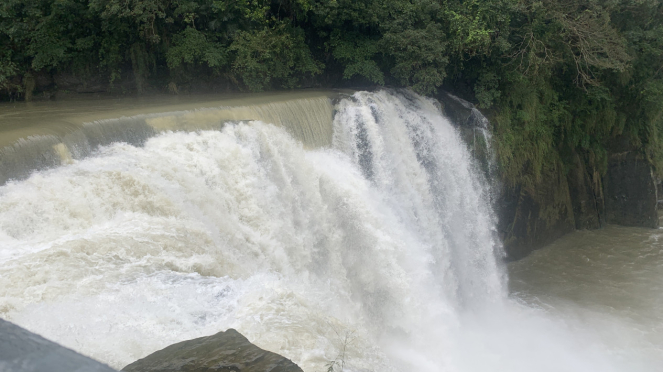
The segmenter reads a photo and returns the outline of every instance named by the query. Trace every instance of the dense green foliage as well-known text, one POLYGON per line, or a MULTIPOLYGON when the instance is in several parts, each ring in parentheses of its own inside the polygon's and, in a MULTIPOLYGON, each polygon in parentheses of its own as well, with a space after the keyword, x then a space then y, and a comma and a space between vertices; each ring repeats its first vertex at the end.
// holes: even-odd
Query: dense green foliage
POLYGON ((60 89, 54 76, 74 75, 81 81, 101 79, 111 91, 120 83, 130 81, 129 91, 157 90, 174 92, 191 89, 195 82, 216 82, 227 89, 255 91, 303 86, 386 85, 408 87, 422 94, 434 94, 441 86, 475 102, 492 113, 499 153, 507 181, 534 186, 546 172, 561 171, 570 154, 580 154, 594 169, 605 169, 606 154, 625 144, 638 149, 663 171, 663 0, 3 0, 0 4, 0 97, 28 96, 34 88, 36 78, 51 77, 50 86, 37 84, 37 90, 60 89))
POLYGON ((509 181, 526 185, 536 185, 550 169, 572 163, 569 158, 572 153, 580 154, 588 166, 604 173, 608 153, 638 149, 662 172, 661 132, 663 125, 663 2, 656 0, 590 1, 557 0, 553 1, 521 1, 514 5, 511 12, 506 51, 480 58, 485 69, 475 68, 479 73, 473 86, 478 101, 485 107, 495 104, 498 109, 495 115, 499 153, 509 181), (505 61, 505 55, 512 59, 505 61))

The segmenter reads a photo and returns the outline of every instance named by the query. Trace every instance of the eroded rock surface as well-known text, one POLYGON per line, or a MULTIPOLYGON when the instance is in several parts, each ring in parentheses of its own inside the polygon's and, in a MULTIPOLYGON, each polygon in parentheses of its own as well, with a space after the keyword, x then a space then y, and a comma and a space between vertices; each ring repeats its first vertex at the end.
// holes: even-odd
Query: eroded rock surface
POLYGON ((229 329, 211 336, 203 337, 174 344, 156 352, 125 367, 122 371, 131 372, 213 372, 303 372, 296 364, 282 356, 259 348, 251 343, 242 335, 234 329, 229 329))

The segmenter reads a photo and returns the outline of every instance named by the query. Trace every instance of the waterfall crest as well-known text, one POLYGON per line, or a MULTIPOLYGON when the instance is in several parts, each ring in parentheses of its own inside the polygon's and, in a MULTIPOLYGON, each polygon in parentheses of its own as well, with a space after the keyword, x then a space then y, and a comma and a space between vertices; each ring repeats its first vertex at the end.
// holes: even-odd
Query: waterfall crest
POLYGON ((149 138, 167 131, 219 130, 225 123, 232 122, 257 120, 283 127, 295 138, 311 148, 329 146, 331 142, 332 99, 339 94, 312 92, 307 96, 288 94, 254 100, 224 100, 180 110, 168 111, 179 106, 166 106, 163 112, 125 116, 121 110, 117 114, 122 116, 118 118, 100 119, 83 122, 75 117, 55 118, 52 123, 41 117, 46 123, 35 124, 26 119, 31 125, 16 129, 20 122, 11 124, 8 129, 0 131, 0 186, 11 179, 19 180, 28 177, 33 171, 46 169, 69 163, 73 159, 83 159, 101 147, 117 142, 124 142, 141 147, 149 138))

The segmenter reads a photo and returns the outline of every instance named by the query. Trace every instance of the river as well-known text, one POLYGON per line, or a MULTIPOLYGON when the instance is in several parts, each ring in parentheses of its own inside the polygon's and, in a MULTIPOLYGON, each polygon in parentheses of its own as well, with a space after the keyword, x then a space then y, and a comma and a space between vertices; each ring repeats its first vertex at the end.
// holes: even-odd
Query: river
POLYGON ((453 125, 441 114, 435 101, 404 92, 372 92, 316 92, 259 96, 258 102, 235 97, 221 101, 145 103, 149 112, 140 112, 141 102, 115 101, 113 109, 103 102, 50 105, 2 108, 0 117, 8 118, 0 133, 6 143, 2 149, 0 199, 0 316, 118 369, 172 343, 235 328, 258 346, 285 355, 308 372, 325 371, 330 362, 343 360, 347 371, 658 371, 663 363, 661 328, 662 234, 658 231, 610 227, 599 231, 574 233, 523 260, 505 265, 491 206, 492 189, 453 125))
POLYGON ((631 358, 634 363, 631 370, 646 369, 645 365, 662 367, 663 323, 663 230, 610 226, 597 231, 579 231, 565 236, 543 249, 536 251, 527 258, 509 265, 510 288, 511 296, 530 306, 538 308, 550 315, 563 320, 573 328, 589 330, 619 358, 631 358))

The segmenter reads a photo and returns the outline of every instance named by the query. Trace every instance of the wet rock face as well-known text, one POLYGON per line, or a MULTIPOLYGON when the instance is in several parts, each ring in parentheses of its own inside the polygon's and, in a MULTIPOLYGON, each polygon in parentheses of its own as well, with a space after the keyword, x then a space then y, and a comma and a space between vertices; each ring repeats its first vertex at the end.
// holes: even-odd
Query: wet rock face
MULTIPOLYGON (((663 210, 663 180, 659 179, 657 179, 657 190, 658 206, 657 210, 663 210)), ((661 217, 663 217, 659 212, 659 222, 661 217)))
POLYGON ((116 372, 112 368, 45 339, 14 324, 0 319, 0 371, 5 372, 116 372))
POLYGON ((574 210, 566 177, 559 171, 549 172, 544 175, 545 182, 541 182, 535 189, 528 189, 521 185, 517 185, 513 187, 504 187, 499 194, 495 207, 498 214, 498 223, 497 227, 508 261, 518 260, 530 254, 533 250, 541 248, 575 229, 574 210))
POLYGON ((606 174, 601 177, 600 172, 594 167, 587 165, 577 153, 572 154, 574 163, 566 175, 552 173, 543 175, 543 181, 533 190, 526 189, 520 185, 502 190, 496 208, 499 217, 498 230, 503 241, 508 260, 515 260, 525 257, 532 251, 543 247, 558 238, 576 229, 597 229, 603 227, 606 223, 627 226, 656 228, 659 224, 657 205, 658 199, 663 199, 658 191, 651 164, 635 151, 625 151, 610 156, 606 174))
POLYGON ((605 205, 603 193, 603 185, 601 176, 599 170, 583 161, 577 152, 572 154, 573 164, 572 168, 568 172, 567 177, 576 229, 580 230, 589 229, 598 229, 605 226, 605 205))
POLYGON ((440 92, 440 94, 436 97, 441 104, 445 115, 456 125, 460 127, 471 128, 487 128, 490 123, 473 104, 447 92, 440 92))
POLYGON ((652 167, 648 162, 632 152, 627 152, 612 155, 609 160, 607 173, 604 177, 606 222, 627 226, 658 227, 657 198, 657 189, 655 180, 652 174, 652 167))
POLYGON ((480 168, 488 179, 494 177, 492 166, 493 154, 491 153, 489 139, 483 133, 490 133, 490 122, 473 104, 447 92, 440 91, 436 98, 440 105, 440 109, 444 114, 458 130, 463 140, 467 145, 472 154, 477 161, 480 168))
POLYGON ((251 343, 247 339, 234 329, 229 329, 224 332, 220 332, 214 335, 181 342, 167 347, 133 363, 125 367, 122 371, 132 372, 220 372, 303 372, 298 366, 288 359, 279 355, 259 348, 251 343))

